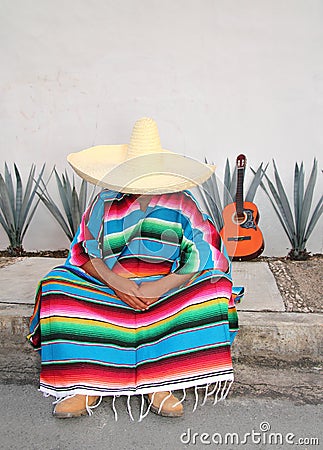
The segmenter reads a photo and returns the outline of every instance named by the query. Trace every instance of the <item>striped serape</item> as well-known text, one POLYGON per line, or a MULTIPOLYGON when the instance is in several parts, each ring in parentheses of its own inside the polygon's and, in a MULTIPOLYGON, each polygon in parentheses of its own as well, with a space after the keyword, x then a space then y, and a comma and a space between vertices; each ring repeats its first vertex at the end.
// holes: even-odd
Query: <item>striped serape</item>
POLYGON ((232 292, 230 264, 221 240, 210 218, 201 212, 192 194, 187 191, 174 194, 154 195, 145 212, 141 211, 137 196, 104 190, 94 200, 85 213, 65 264, 54 269, 41 280, 37 291, 35 309, 30 324, 30 342, 41 354, 40 391, 58 397, 76 394, 111 396, 144 394, 152 392, 219 385, 224 395, 224 388, 233 382, 233 373, 230 348, 238 328, 234 298, 241 295, 241 289, 232 292), (194 274, 189 281, 169 291, 145 311, 135 310, 120 300, 112 289, 85 272, 81 266, 91 258, 102 258, 108 267, 120 275, 138 282, 156 280, 170 273, 194 274))

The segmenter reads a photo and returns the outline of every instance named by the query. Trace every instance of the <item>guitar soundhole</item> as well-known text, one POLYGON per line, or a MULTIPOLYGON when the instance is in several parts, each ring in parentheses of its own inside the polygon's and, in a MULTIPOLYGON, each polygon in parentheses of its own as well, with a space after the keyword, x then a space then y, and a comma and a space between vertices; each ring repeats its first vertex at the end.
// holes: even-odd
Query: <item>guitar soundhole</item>
POLYGON ((247 219, 247 215, 244 213, 241 215, 236 214, 238 213, 234 213, 232 217, 232 222, 238 225, 239 225, 243 224, 246 220, 247 219))

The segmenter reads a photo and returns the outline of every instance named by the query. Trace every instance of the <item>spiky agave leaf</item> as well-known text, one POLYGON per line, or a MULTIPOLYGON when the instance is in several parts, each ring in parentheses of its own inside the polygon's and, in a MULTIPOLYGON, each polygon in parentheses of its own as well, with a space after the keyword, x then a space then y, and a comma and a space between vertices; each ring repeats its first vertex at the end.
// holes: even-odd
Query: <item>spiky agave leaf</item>
POLYGON ((5 205, 3 201, 2 194, 3 188, 4 190, 7 186, 6 183, 3 179, 2 175, 0 173, 0 222, 3 227, 4 228, 7 235, 9 236, 9 232, 8 217, 5 213, 5 205))
POLYGON ((200 194, 201 198, 202 201, 208 215, 215 221, 216 221, 216 217, 214 213, 214 202, 210 194, 207 190, 207 189, 203 187, 203 185, 199 186, 197 186, 197 188, 200 194))
MULTIPOLYGON (((208 189, 209 193, 210 192, 212 196, 214 192, 213 182, 214 172, 213 172, 211 176, 206 180, 204 181, 203 186, 208 189)), ((206 157, 204 158, 205 164, 210 164, 214 165, 214 164, 213 160, 211 163, 206 157)))
POLYGON ((81 185, 79 196, 80 212, 81 213, 83 213, 85 211, 87 204, 87 183, 83 178, 81 185))
POLYGON ((44 163, 40 172, 34 184, 32 184, 33 175, 34 171, 31 170, 29 176, 27 186, 22 203, 21 211, 20 215, 21 233, 22 238, 24 237, 28 229, 37 208, 39 203, 39 198, 35 203, 32 209, 31 209, 36 193, 38 187, 42 178, 45 167, 45 163, 44 163))
POLYGON ((219 211, 219 207, 214 198, 207 190, 202 187, 204 186, 198 186, 198 189, 201 195, 204 204, 208 214, 213 220, 216 225, 217 229, 220 230, 223 226, 223 222, 222 213, 220 209, 219 211))
MULTIPOLYGON (((213 173, 211 177, 198 187, 203 202, 208 213, 212 218, 216 224, 218 229, 221 230, 224 225, 222 214, 223 209, 226 205, 235 201, 237 182, 237 170, 236 166, 231 176, 231 173, 229 161, 227 157, 225 168, 223 190, 223 205, 221 201, 216 175, 213 173)), ((261 164, 257 171, 248 191, 249 199, 245 201, 252 201, 262 178, 263 177, 268 165, 263 169, 261 164)), ((205 163, 209 162, 205 157, 205 163)))
POLYGON ((211 197, 207 190, 203 187, 203 185, 199 186, 198 185, 197 188, 200 194, 205 208, 206 208, 208 215, 214 219, 213 211, 211 205, 211 197))
POLYGON ((47 190, 46 186, 41 187, 43 188, 39 187, 39 191, 37 191, 37 195, 38 195, 40 199, 50 212, 59 224, 66 235, 70 241, 73 239, 73 234, 71 233, 69 225, 65 219, 63 215, 51 197, 47 190))
MULTIPOLYGON (((271 188, 272 195, 271 195, 262 181, 260 183, 261 188, 263 189, 267 196, 274 209, 279 220, 287 236, 287 237, 293 247, 295 241, 293 238, 293 236, 287 226, 281 213, 280 208, 277 202, 278 196, 278 195, 273 185, 269 179, 267 179, 268 186, 271 188)), ((251 169, 255 175, 256 172, 252 169, 251 169)), ((263 175, 265 176, 265 172, 263 175)))
POLYGON ((230 197, 231 181, 231 172, 230 168, 229 159, 227 158, 225 167, 224 178, 223 200, 223 208, 233 201, 231 195, 230 197))
POLYGON ((1 174, 0 175, 0 223, 4 229, 5 233, 7 234, 10 244, 14 241, 14 228, 12 223, 8 220, 7 209, 7 205, 4 198, 3 197, 2 193, 6 186, 1 174))
POLYGON ((1 223, 8 237, 10 243, 9 248, 16 248, 16 228, 15 223, 14 204, 12 205, 10 199, 10 193, 8 190, 7 184, 0 173, 0 208, 2 213, 1 218, 1 223))
POLYGON ((0 204, 1 210, 3 214, 6 225, 7 223, 7 228, 9 231, 9 236, 8 234, 9 239, 13 239, 13 234, 11 234, 15 232, 15 221, 14 208, 12 208, 12 204, 10 200, 10 194, 7 187, 6 183, 1 174, 0 175, 0 204))
POLYGON ((284 206, 279 195, 279 194, 274 185, 266 174, 264 175, 267 181, 270 191, 275 202, 279 212, 278 216, 285 225, 287 232, 288 237, 292 245, 294 246, 296 241, 296 235, 293 220, 291 223, 288 219, 285 211, 284 206))
POLYGON ((47 189, 42 189, 38 194, 40 198, 59 224, 70 241, 72 241, 75 234, 80 223, 82 215, 86 207, 87 201, 87 182, 83 179, 81 185, 79 195, 77 192, 75 185, 75 180, 73 175, 73 183, 71 184, 68 174, 66 170, 60 177, 55 168, 52 170, 54 171, 59 194, 63 209, 59 207, 50 195, 47 189))
MULTIPOLYGON (((36 167, 33 164, 31 167, 25 193, 23 191, 23 185, 20 173, 16 164, 14 164, 14 169, 16 180, 16 191, 14 185, 11 174, 5 162, 5 180, 0 173, 0 207, 1 211, 0 218, 0 222, 6 233, 10 242, 9 249, 13 254, 23 252, 23 239, 37 207, 37 202, 33 206, 33 202, 37 185, 37 181, 34 185, 33 175, 36 167)), ((44 166, 39 176, 41 176, 45 165, 44 166)))
MULTIPOLYGON (((65 171, 65 178, 66 194, 68 199, 71 199, 72 197, 72 189, 73 189, 69 179, 69 178, 66 168, 65 171)), ((75 181, 74 172, 72 175, 73 186, 75 186, 75 181)))
POLYGON ((294 218, 290 218, 292 215, 288 200, 280 179, 277 168, 274 163, 277 190, 267 175, 265 175, 271 194, 271 196, 262 182, 261 185, 269 198, 292 246, 288 256, 293 259, 306 259, 309 254, 306 250, 306 243, 312 232, 323 211, 323 196, 321 196, 313 211, 311 218, 309 219, 313 197, 317 176, 317 160, 314 159, 312 170, 304 194, 304 166, 302 161, 300 167, 296 162, 294 170, 294 184, 293 188, 294 198, 294 218))
POLYGON ((308 222, 309 215, 312 203, 314 189, 317 177, 317 161, 318 160, 314 159, 312 169, 307 185, 304 195, 303 201, 300 207, 300 219, 299 228, 298 245, 302 248, 305 242, 303 244, 305 234, 306 226, 308 222))
POLYGON ((5 164, 5 176, 4 180, 6 185, 12 209, 13 210, 14 210, 15 204, 15 197, 13 183, 10 171, 9 171, 6 161, 5 164))
POLYGON ((314 209, 313 213, 306 230, 304 238, 304 241, 307 242, 316 224, 321 216, 323 212, 323 195, 322 195, 314 209))
MULTIPOLYGON (((222 204, 220 198, 219 190, 218 188, 217 177, 215 173, 212 173, 211 177, 207 180, 206 181, 204 186, 206 187, 211 196, 214 200, 215 204, 220 207, 220 211, 222 211, 222 204)), ((208 163, 207 159, 205 158, 206 163, 208 163)), ((214 165, 214 162, 210 163, 214 165)))
MULTIPOLYGON (((213 220, 216 224, 217 228, 220 229, 223 227, 222 208, 216 175, 214 173, 200 186, 197 187, 201 195, 202 200, 209 215, 213 220)), ((205 163, 209 164, 207 158, 205 158, 205 163)), ((210 164, 214 164, 213 162, 210 164)))
POLYGON ((1 211, 0 209, 0 223, 4 229, 4 230, 8 237, 9 237, 10 233, 10 231, 8 225, 5 220, 1 211))
POLYGON ((22 205, 22 194, 23 196, 22 183, 20 173, 15 163, 14 165, 14 169, 16 177, 16 204, 14 212, 15 212, 15 223, 18 234, 20 230, 20 216, 22 205))
POLYGON ((235 165, 232 175, 231 179, 229 192, 230 196, 230 202, 235 202, 236 200, 237 181, 237 166, 235 165))
POLYGON ((285 190, 281 181, 277 167, 274 158, 273 161, 274 169, 274 173, 277 189, 277 191, 279 195, 281 210, 285 218, 288 227, 291 231, 292 233, 296 235, 295 225, 289 201, 286 194, 285 190))
MULTIPOLYGON (((214 174, 198 188, 208 213, 213 219, 216 222, 218 229, 222 229, 224 225, 222 214, 223 209, 226 205, 235 201, 237 182, 237 167, 235 166, 232 176, 228 158, 227 157, 225 168, 223 190, 223 203, 222 205, 216 175, 214 174)), ((252 201, 262 178, 268 166, 268 163, 264 170, 261 164, 256 173, 249 188, 246 201, 252 201)), ((205 157, 205 162, 208 163, 208 161, 205 157)))
POLYGON ((300 205, 301 205, 303 201, 304 187, 304 177, 303 164, 302 162, 300 168, 297 163, 296 161, 295 165, 294 174, 294 211, 296 231, 296 234, 298 237, 299 233, 300 215, 301 209, 300 205))
POLYGON ((55 168, 55 175, 59 193, 60 197, 65 213, 69 226, 69 230, 73 230, 72 204, 72 200, 71 199, 72 195, 72 191, 70 185, 70 183, 67 183, 66 179, 63 174, 62 177, 62 181, 60 178, 55 168))
POLYGON ((246 202, 253 202, 256 192, 268 167, 268 162, 263 170, 263 167, 262 169, 263 163, 261 163, 256 172, 252 168, 251 169, 254 174, 254 176, 246 194, 245 199, 246 202))
POLYGON ((73 229, 74 233, 75 233, 80 223, 82 213, 80 211, 79 201, 75 186, 73 185, 72 191, 71 202, 71 207, 73 222, 73 229))
POLYGON ((223 209, 221 201, 220 196, 217 180, 217 178, 215 174, 213 174, 210 180, 211 185, 212 189, 212 194, 210 197, 214 214, 214 218, 217 225, 217 229, 220 230, 222 229, 224 224, 223 220, 222 211, 223 209))
POLYGON ((35 169, 36 169, 34 164, 32 164, 29 174, 22 202, 18 219, 18 226, 21 230, 22 229, 24 221, 25 221, 30 208, 31 202, 30 203, 31 198, 32 188, 34 181, 36 184, 36 181, 34 177, 35 169))

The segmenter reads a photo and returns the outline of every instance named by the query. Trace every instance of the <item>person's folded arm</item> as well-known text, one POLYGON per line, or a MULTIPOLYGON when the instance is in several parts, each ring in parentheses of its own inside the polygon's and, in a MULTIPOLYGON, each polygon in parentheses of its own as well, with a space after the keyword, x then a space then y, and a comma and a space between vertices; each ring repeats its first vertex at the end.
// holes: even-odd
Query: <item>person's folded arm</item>
POLYGON ((149 282, 144 282, 140 284, 139 289, 139 296, 145 303, 149 305, 156 302, 161 296, 170 290, 180 286, 185 283, 195 275, 194 273, 182 274, 171 273, 155 281, 149 282))
POLYGON ((83 270, 109 287, 115 292, 119 299, 135 309, 146 310, 149 303, 146 299, 141 297, 138 285, 134 281, 120 276, 108 268, 102 259, 96 258, 92 258, 82 266, 83 270))

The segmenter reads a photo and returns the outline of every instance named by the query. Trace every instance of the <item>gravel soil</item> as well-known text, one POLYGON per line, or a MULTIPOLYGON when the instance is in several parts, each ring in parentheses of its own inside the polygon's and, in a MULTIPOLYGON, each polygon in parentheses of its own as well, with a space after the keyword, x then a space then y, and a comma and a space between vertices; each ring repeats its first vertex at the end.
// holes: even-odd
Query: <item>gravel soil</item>
POLYGON ((0 257, 0 268, 2 268, 6 266, 11 265, 22 259, 21 257, 0 257))
POLYGON ((323 255, 314 255, 305 261, 294 261, 281 258, 267 258, 268 264, 276 280, 277 285, 279 289, 285 304, 286 311, 291 312, 323 312, 322 304, 323 282, 323 255))
POLYGON ((23 255, 15 257, 11 256, 8 251, 4 250, 0 251, 0 268, 13 264, 20 260, 24 257, 41 257, 62 258, 66 258, 68 254, 68 250, 66 249, 62 249, 64 250, 57 250, 53 251, 51 250, 47 250, 35 252, 24 252, 23 255))
MULTIPOLYGON (((275 278, 278 287, 288 312, 310 312, 323 313, 322 305, 323 281, 323 254, 317 254, 309 257, 307 261, 293 261, 285 258, 265 257, 258 258, 262 261, 267 262, 275 278)), ((38 256, 39 257, 56 257, 63 258, 67 256, 69 250, 59 250, 55 251, 26 252, 23 256, 28 257, 38 256)), ((22 258, 9 256, 5 250, 0 253, 0 268, 15 263, 22 258)))

